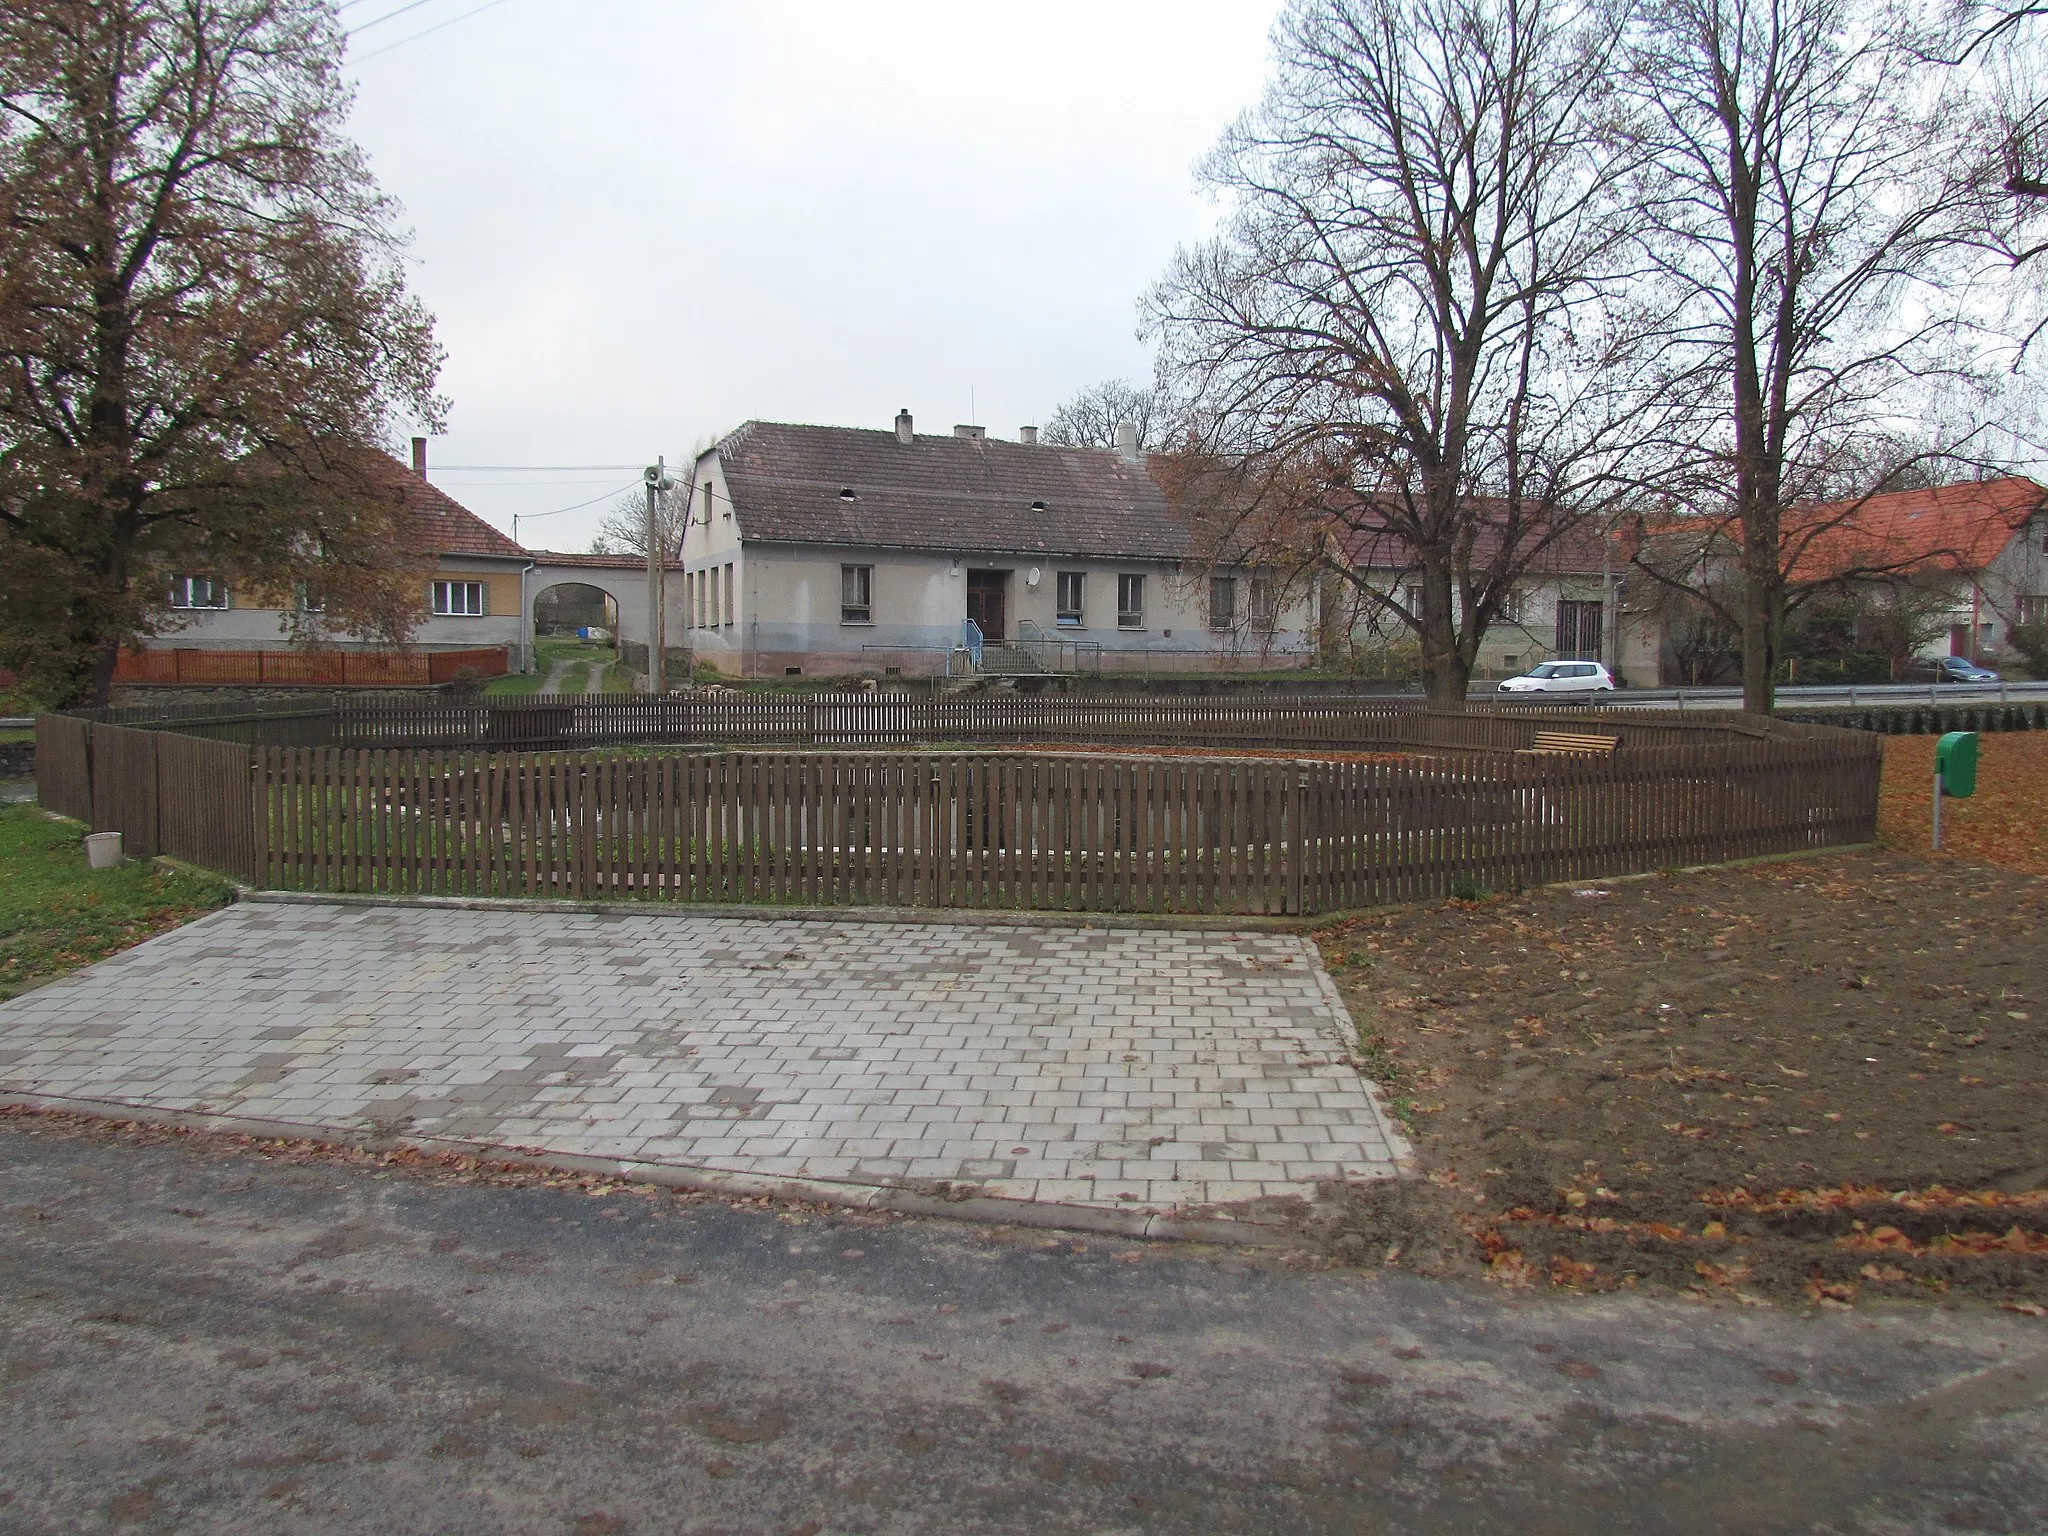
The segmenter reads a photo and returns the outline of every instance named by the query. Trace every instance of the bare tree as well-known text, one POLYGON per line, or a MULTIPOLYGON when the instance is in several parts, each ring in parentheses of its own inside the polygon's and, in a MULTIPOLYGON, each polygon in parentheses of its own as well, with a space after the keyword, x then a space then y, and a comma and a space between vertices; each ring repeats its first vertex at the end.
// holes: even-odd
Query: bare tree
POLYGON ((1969 455, 1992 384, 1984 333, 1959 298, 1980 274, 1969 242, 1986 217, 1982 185, 1970 175, 1960 110, 1917 74, 1913 48, 1860 0, 1654 0, 1639 13, 1629 53, 1627 135, 1643 156, 1644 257, 1654 272, 1643 303, 1662 315, 1667 393, 1691 414, 1650 487, 1667 514, 1637 561, 1652 578, 1685 586, 1742 635, 1744 708, 1768 714, 1787 615, 1804 595, 1899 567, 1876 547, 1855 567, 1814 568, 1807 553, 1853 523, 1865 495, 1922 459, 1969 455), (1902 460, 1893 450, 1903 423, 1916 423, 1925 443, 1902 460), (1789 510, 1830 500, 1826 512, 1789 510), (1733 563, 1739 582, 1716 580, 1733 563))
POLYGON ((348 103, 335 12, 324 0, 15 0, 0 10, 0 585, 0 654, 52 702, 103 702, 120 644, 166 621, 171 572, 194 570, 284 593, 303 583, 325 600, 324 624, 403 639, 423 605, 389 461, 366 453, 397 414, 435 426, 445 408, 433 391, 440 359, 429 318, 405 293, 391 213, 342 128, 348 103))
MULTIPOLYGON (((647 502, 644 488, 623 493, 611 503, 590 546, 590 553, 647 556, 647 502)), ((679 558, 683 535, 691 515, 692 501, 687 486, 680 486, 660 498, 656 510, 656 528, 670 559, 679 558)))
POLYGON ((1119 427, 1128 424, 1134 428, 1139 449, 1148 450, 1161 446, 1155 407, 1155 391, 1123 380, 1107 380, 1081 390, 1051 413, 1042 432, 1043 441, 1050 445, 1077 448, 1109 448, 1117 446, 1119 427))
MULTIPOLYGON (((2048 5, 2036 3, 1987 3, 1983 0, 1958 0, 1926 55, 1935 62, 1971 69, 1991 102, 1996 169, 2005 190, 2020 199, 2048 199, 2048 94, 2042 81, 2048 64, 2040 45, 2039 27, 2048 16, 2048 5)), ((2036 245, 2026 252, 2029 257, 2048 247, 2036 245)))
POLYGON ((1203 173, 1234 205, 1218 237, 1181 255, 1147 300, 1146 326, 1191 432, 1190 504, 1206 508, 1218 556, 1261 564, 1309 562, 1352 583, 1369 603, 1418 635, 1425 688, 1436 702, 1461 706, 1483 637, 1528 566, 1584 519, 1602 517, 1616 492, 1627 439, 1646 419, 1629 393, 1627 337, 1602 304, 1631 232, 1615 193, 1619 167, 1602 138, 1603 89, 1617 25, 1600 6, 1553 0, 1295 0, 1276 26, 1277 73, 1262 104, 1226 134, 1203 173), (1372 585, 1365 568, 1392 565, 1405 579, 1372 585))

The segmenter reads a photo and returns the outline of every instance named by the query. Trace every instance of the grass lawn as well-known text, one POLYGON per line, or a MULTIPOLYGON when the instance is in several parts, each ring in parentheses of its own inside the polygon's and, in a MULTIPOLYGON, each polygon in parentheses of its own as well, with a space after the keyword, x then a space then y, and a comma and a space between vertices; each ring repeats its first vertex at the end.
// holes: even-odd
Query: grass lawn
POLYGON ((545 673, 537 672, 530 674, 509 674, 492 680, 485 685, 484 692, 485 697, 524 697, 536 694, 545 679, 545 673))
POLYGON ((74 822, 49 819, 33 806, 0 806, 0 1000, 116 952, 227 903, 232 892, 229 883, 212 875, 163 871, 147 861, 129 860, 116 870, 90 871, 81 843, 85 828, 74 822))

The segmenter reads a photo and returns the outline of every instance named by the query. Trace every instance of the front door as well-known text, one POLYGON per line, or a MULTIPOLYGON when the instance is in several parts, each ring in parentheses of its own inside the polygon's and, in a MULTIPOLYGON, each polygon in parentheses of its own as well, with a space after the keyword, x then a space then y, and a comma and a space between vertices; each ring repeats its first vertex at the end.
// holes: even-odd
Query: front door
POLYGON ((971 569, 967 572, 966 617, 977 625, 986 640, 1000 642, 1006 638, 1006 607, 1005 602, 1008 571, 971 569))

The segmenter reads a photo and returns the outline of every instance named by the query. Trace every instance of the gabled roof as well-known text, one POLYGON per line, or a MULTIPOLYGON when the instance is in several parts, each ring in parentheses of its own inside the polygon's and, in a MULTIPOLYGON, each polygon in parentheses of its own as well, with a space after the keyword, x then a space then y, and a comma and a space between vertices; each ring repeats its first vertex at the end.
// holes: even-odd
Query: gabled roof
POLYGON ((363 468, 366 476, 377 489, 387 490, 401 499, 417 537, 419 550, 432 554, 527 559, 527 551, 473 512, 389 455, 379 452, 368 455, 363 468))
POLYGON ((1863 567, 1892 570, 1926 568, 1965 572, 1987 567, 2025 524, 2048 509, 2048 491, 2026 477, 2014 476, 1976 482, 1880 494, 1861 502, 1839 502, 1792 509, 1783 519, 1786 539, 1798 538, 1801 529, 1816 529, 1793 563, 1792 575, 1808 581, 1863 567))
POLYGON ((1147 472, 1114 450, 1080 450, 971 437, 918 435, 906 445, 891 431, 756 422, 746 423, 718 444, 719 461, 741 539, 756 542, 929 550, 962 554, 1031 555, 1180 560, 1193 555, 1193 540, 1147 472))

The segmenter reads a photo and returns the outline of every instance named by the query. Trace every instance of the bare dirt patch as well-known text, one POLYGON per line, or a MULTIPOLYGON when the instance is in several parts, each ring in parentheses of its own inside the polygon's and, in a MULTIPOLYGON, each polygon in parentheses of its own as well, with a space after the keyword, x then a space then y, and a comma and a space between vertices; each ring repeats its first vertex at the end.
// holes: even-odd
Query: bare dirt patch
POLYGON ((1723 1293, 1846 1302, 1862 1295, 1974 1294, 2029 1309, 2048 1300, 2048 952, 2048 881, 1980 866, 1871 851, 1360 915, 1316 932, 1359 1028, 1367 1065, 1411 1127, 1425 1180, 1333 1192, 1303 1223, 1318 1250, 1353 1262, 1394 1260, 1422 1270, 1595 1289, 1650 1283, 1723 1293))

